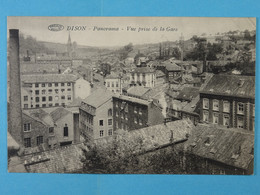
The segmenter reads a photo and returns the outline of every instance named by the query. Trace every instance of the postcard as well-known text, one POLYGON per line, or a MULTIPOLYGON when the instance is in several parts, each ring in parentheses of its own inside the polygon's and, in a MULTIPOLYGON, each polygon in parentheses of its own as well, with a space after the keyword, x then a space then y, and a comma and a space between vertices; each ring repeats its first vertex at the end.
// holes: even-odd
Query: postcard
POLYGON ((8 134, 8 171, 30 173, 135 174, 196 174, 219 175, 254 175, 255 90, 256 28, 256 18, 186 17, 17 17, 8 17, 7 25, 8 43, 8 134))

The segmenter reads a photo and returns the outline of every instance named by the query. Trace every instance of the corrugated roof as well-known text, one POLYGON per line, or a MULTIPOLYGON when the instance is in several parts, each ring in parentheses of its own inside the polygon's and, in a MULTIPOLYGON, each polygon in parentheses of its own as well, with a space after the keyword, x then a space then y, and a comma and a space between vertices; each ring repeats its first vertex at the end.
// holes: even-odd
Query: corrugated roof
POLYGON ((96 108, 97 108, 101 105, 106 102, 110 99, 112 99, 112 97, 113 93, 111 91, 101 88, 99 88, 97 89, 90 94, 87 98, 82 101, 83 102, 96 108))
POLYGON ((232 166, 244 169, 247 169, 249 165, 254 158, 254 156, 252 152, 254 147, 254 136, 253 132, 251 132, 244 130, 221 128, 205 125, 198 125, 190 137, 188 142, 186 142, 186 146, 189 147, 191 153, 199 156, 205 158, 210 159, 232 166))
POLYGON ((214 75, 208 83, 201 92, 202 93, 212 94, 223 95, 240 97, 255 98, 255 77, 253 76, 230 75, 224 75, 218 74, 220 75, 214 75))
POLYGON ((21 76, 21 80, 25 83, 46 83, 63 82, 73 82, 78 78, 74 75, 70 74, 38 74, 36 75, 23 75, 21 76))

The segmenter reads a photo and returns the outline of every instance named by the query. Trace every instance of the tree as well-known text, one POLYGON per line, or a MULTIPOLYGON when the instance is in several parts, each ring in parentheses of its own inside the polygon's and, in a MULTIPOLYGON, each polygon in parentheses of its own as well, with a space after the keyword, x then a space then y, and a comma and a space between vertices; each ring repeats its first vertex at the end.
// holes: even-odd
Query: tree
POLYGON ((129 44, 125 46, 117 51, 119 55, 119 60, 121 60, 121 61, 126 59, 127 58, 129 53, 132 51, 133 51, 133 45, 134 44, 130 43, 129 44))

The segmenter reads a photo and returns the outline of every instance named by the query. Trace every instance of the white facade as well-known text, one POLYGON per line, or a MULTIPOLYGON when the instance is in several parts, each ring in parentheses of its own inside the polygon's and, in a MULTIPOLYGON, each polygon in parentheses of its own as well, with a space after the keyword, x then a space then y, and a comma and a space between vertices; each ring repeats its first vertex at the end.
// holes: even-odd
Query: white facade
POLYGON ((140 86, 149 87, 151 88, 155 86, 156 79, 155 74, 154 72, 137 73, 133 72, 132 74, 131 72, 130 79, 130 84, 133 85, 140 86))
POLYGON ((107 78, 106 77, 105 82, 106 89, 115 93, 122 93, 122 80, 119 78, 107 78))
POLYGON ((86 80, 82 78, 78 78, 80 79, 76 80, 74 87, 75 89, 75 98, 77 98, 84 99, 90 95, 91 91, 91 84, 86 80))

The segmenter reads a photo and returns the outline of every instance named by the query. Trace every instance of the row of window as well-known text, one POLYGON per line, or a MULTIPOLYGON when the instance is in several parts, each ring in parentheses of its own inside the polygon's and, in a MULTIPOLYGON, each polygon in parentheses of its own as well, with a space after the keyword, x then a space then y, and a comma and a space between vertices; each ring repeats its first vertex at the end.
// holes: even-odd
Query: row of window
MULTIPOLYGON (((31 140, 32 142, 31 138, 24 138, 24 147, 26 148, 31 147, 31 140)), ((37 146, 38 146, 43 143, 43 136, 37 136, 36 138, 36 142, 37 146)))
MULTIPOLYGON (((226 126, 230 126, 230 116, 226 114, 224 114, 223 117, 223 125, 226 126)), ((243 130, 244 126, 244 118, 242 117, 237 117, 237 128, 242 128, 243 130)), ((217 113, 213 113, 213 124, 219 124, 219 114, 217 113)), ((203 111, 203 121, 205 122, 209 122, 209 112, 207 111, 203 111)))
MULTIPOLYGON (((126 112, 128 112, 128 104, 126 102, 122 102, 120 108, 126 112)), ((135 106, 134 107, 134 113, 139 113, 141 116, 143 113, 143 109, 139 107, 135 106)), ((119 106, 119 102, 116 102, 115 104, 118 109, 119 106)), ((117 114, 116 114, 118 117, 118 112, 116 111, 117 114)))
MULTIPOLYGON (((52 87, 54 85, 56 87, 58 87, 59 85, 59 83, 53 83, 55 84, 51 83, 43 83, 42 82, 41 87, 47 87, 45 86, 52 87)), ((36 88, 40 86, 40 84, 39 83, 35 83, 34 85, 36 88)), ((61 86, 65 86, 65 83, 60 83, 60 87, 61 86)), ((71 83, 67 83, 67 86, 71 86, 71 83)))
MULTIPOLYGON (((245 104, 240 102, 238 103, 237 104, 237 114, 244 114, 245 108, 245 104)), ((223 112, 225 112, 229 113, 230 111, 230 102, 226 101, 224 101, 223 104, 223 112)), ((219 111, 219 100, 213 100, 212 109, 214 111, 219 111)), ((209 109, 209 99, 203 98, 203 109, 209 109)), ((254 108, 253 110, 253 116, 254 114, 254 108)))
MULTIPOLYGON (((62 104, 56 103, 54 104, 50 103, 48 104, 42 104, 41 107, 46 107, 59 106, 63 106, 64 108, 65 104, 66 103, 60 103, 62 104)), ((24 104, 24 108, 29 108, 29 106, 28 104, 24 104)), ((35 108, 39 108, 40 106, 41 105, 37 104, 36 103, 35 108)), ((33 108, 34 107, 33 103, 31 106, 30 104, 31 107, 30 108, 33 108)))
POLYGON ((111 86, 111 87, 119 87, 119 83, 118 82, 115 82, 115 85, 114 82, 112 82, 111 83, 109 81, 107 82, 107 87, 110 87, 111 86), (111 84, 111 85, 110 85, 111 84))
MULTIPOLYGON (((60 94, 58 93, 60 92, 64 93, 65 91, 65 89, 59 89, 61 90, 57 89, 53 89, 55 90, 49 89, 48 92, 48 94, 52 94, 53 92, 53 90, 56 94, 60 94)), ((47 90, 41 90, 41 94, 43 95, 47 94, 47 90)), ((40 94, 40 90, 35 90, 35 95, 39 95, 40 94)), ((70 92, 71 90, 71 88, 68 88, 67 91, 70 92)), ((29 100, 27 99, 28 100, 23 100, 25 101, 29 100)), ((25 95, 24 98, 26 97, 25 95)))
MULTIPOLYGON (((108 131, 108 136, 112 136, 113 135, 113 131, 114 130, 110 129, 108 131)), ((99 135, 101 137, 105 136, 104 135, 104 130, 100 130, 99 135)))
MULTIPOLYGON (((66 100, 66 96, 64 95, 60 96, 62 97, 56 96, 55 95, 54 100, 57 101, 60 99, 62 100, 66 100)), ((47 100, 47 97, 43 96, 45 97, 41 97, 41 101, 44 102, 47 100)), ((71 95, 67 95, 67 100, 71 100, 72 98, 72 96, 71 95)), ((53 101, 53 96, 49 96, 48 99, 48 101, 53 101)), ((40 97, 35 97, 35 101, 38 102, 40 102, 40 97)))
MULTIPOLYGON (((25 133, 26 132, 27 132, 32 130, 31 125, 31 123, 24 123, 23 129, 25 133)), ((49 127, 49 132, 50 134, 54 133, 54 127, 49 127)))
MULTIPOLYGON (((104 120, 99 120, 99 126, 104 126, 104 120)), ((112 119, 108 119, 108 124, 109 126, 112 125, 112 119)))

